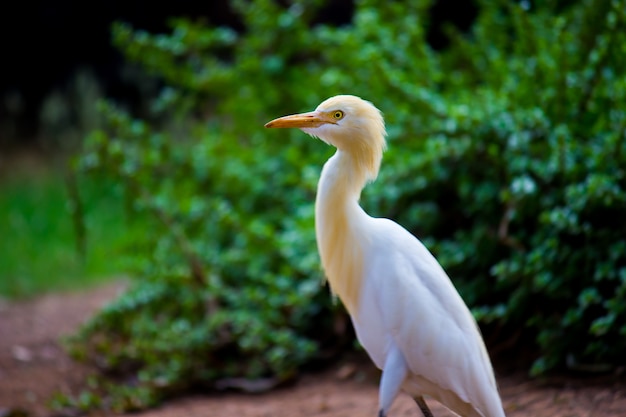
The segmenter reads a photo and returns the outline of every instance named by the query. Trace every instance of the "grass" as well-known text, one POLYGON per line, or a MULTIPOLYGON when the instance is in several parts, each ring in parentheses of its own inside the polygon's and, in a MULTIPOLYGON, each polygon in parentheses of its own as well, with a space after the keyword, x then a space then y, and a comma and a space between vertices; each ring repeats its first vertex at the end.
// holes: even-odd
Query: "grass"
POLYGON ((0 178, 0 296, 11 299, 28 297, 44 292, 81 288, 103 282, 124 274, 127 263, 122 251, 141 231, 138 224, 128 222, 123 213, 121 192, 105 182, 81 182, 80 189, 86 212, 87 246, 84 258, 78 253, 76 237, 68 203, 68 193, 62 170, 39 164, 35 169, 18 164, 0 178))

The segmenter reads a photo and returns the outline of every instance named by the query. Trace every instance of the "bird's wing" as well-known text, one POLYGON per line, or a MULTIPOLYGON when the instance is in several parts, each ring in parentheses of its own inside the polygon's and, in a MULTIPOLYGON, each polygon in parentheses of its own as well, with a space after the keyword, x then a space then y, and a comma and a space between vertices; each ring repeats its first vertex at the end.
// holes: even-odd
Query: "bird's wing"
POLYGON ((444 271, 434 257, 414 236, 392 221, 385 219, 375 219, 377 234, 371 247, 372 253, 367 256, 368 281, 374 283, 378 301, 378 309, 385 332, 402 351, 411 372, 446 390, 452 391, 463 401, 476 405, 486 402, 499 401, 491 364, 475 320, 444 271), (492 399, 495 392, 496 400, 492 399))

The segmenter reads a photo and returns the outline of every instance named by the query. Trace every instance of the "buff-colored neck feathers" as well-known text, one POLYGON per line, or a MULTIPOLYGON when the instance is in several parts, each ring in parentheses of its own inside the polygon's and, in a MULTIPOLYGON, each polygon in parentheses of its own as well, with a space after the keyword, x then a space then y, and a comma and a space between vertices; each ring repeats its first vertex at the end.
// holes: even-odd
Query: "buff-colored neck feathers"
POLYGON ((333 292, 337 294, 352 315, 357 314, 362 284, 364 257, 362 242, 368 239, 365 228, 361 227, 366 214, 358 205, 359 194, 367 181, 373 180, 377 177, 384 149, 386 145, 384 122, 380 112, 370 103, 353 96, 336 96, 325 101, 315 110, 323 112, 341 110, 345 115, 338 126, 322 131, 319 137, 338 148, 338 153, 328 161, 323 170, 319 185, 316 206, 316 231, 319 251, 326 276, 333 292))

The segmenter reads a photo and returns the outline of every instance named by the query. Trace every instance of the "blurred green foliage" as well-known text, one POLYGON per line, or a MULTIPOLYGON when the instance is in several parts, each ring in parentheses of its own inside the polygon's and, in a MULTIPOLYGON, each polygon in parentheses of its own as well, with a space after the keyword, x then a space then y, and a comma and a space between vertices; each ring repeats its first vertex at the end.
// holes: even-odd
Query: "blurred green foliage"
POLYGON ((199 383, 217 387, 233 378, 285 380, 322 350, 338 342, 332 332, 336 311, 322 285, 313 232, 313 200, 319 169, 332 150, 296 131, 264 132, 263 123, 276 116, 311 109, 325 98, 340 93, 356 94, 372 101, 386 114, 390 144, 379 180, 364 191, 363 205, 370 213, 392 217, 422 238, 437 256, 480 321, 500 335, 536 348, 535 374, 566 365, 622 364, 626 340, 626 220, 620 215, 626 211, 626 2, 622 0, 586 0, 565 6, 556 1, 529 2, 480 1, 478 18, 468 35, 449 28, 450 46, 444 51, 433 51, 424 40, 430 2, 357 1, 352 24, 340 27, 312 23, 322 2, 315 0, 291 2, 286 8, 272 0, 232 1, 246 28, 242 33, 180 19, 173 20, 170 34, 150 34, 118 23, 113 29, 114 40, 127 57, 166 82, 149 121, 136 120, 109 103, 102 106, 108 128, 92 133, 76 166, 81 173, 104 172, 126 187, 128 211, 151 214, 155 221, 136 253, 144 267, 133 289, 94 318, 71 343, 74 352, 124 382, 107 406, 116 409, 140 408, 199 383))
POLYGON ((57 164, 47 164, 37 157, 26 158, 19 156, 5 167, 0 177, 0 297, 12 299, 30 297, 46 291, 73 290, 110 280, 112 276, 119 278, 128 268, 124 253, 133 247, 136 236, 141 233, 142 222, 128 220, 119 204, 120 188, 107 178, 87 178, 79 182, 83 204, 84 225, 89 235, 89 239, 83 255, 77 253, 77 241, 68 204, 68 183, 57 164))

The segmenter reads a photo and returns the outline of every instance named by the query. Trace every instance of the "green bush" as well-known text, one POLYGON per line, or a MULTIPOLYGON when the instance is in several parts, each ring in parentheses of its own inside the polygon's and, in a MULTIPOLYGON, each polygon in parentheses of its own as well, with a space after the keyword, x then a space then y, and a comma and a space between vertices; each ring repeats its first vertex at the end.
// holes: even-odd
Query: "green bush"
POLYGON ((567 365, 624 363, 621 354, 626 346, 626 221, 620 214, 626 210, 626 53, 626 1, 585 1, 564 7, 558 2, 537 2, 530 11, 512 1, 480 2, 478 18, 468 35, 449 29, 450 45, 445 51, 433 51, 424 40, 429 1, 401 4, 377 0, 358 1, 352 23, 339 28, 314 23, 321 1, 295 1, 285 8, 272 0, 232 1, 244 24, 245 32, 209 27, 183 19, 173 20, 171 34, 150 34, 119 23, 113 28, 114 41, 128 57, 168 84, 154 103, 152 121, 137 121, 111 104, 101 106, 109 127, 90 136, 76 166, 80 172, 106 172, 126 187, 128 210, 150 214, 155 221, 134 252, 143 269, 131 290, 95 317, 70 343, 74 352, 125 383, 105 406, 119 409, 140 408, 199 383, 217 388, 237 377, 270 380, 269 386, 289 378, 322 351, 339 347, 332 330, 337 312, 322 285, 313 232, 313 201, 318 171, 332 150, 298 132, 265 132, 262 123, 279 115, 311 109, 326 97, 347 92, 373 101, 386 115, 390 144, 379 180, 364 192, 363 204, 369 212, 394 218, 425 241, 438 257, 479 319, 491 329, 499 329, 499 340, 517 336, 520 343, 536 347, 535 374, 567 365))

